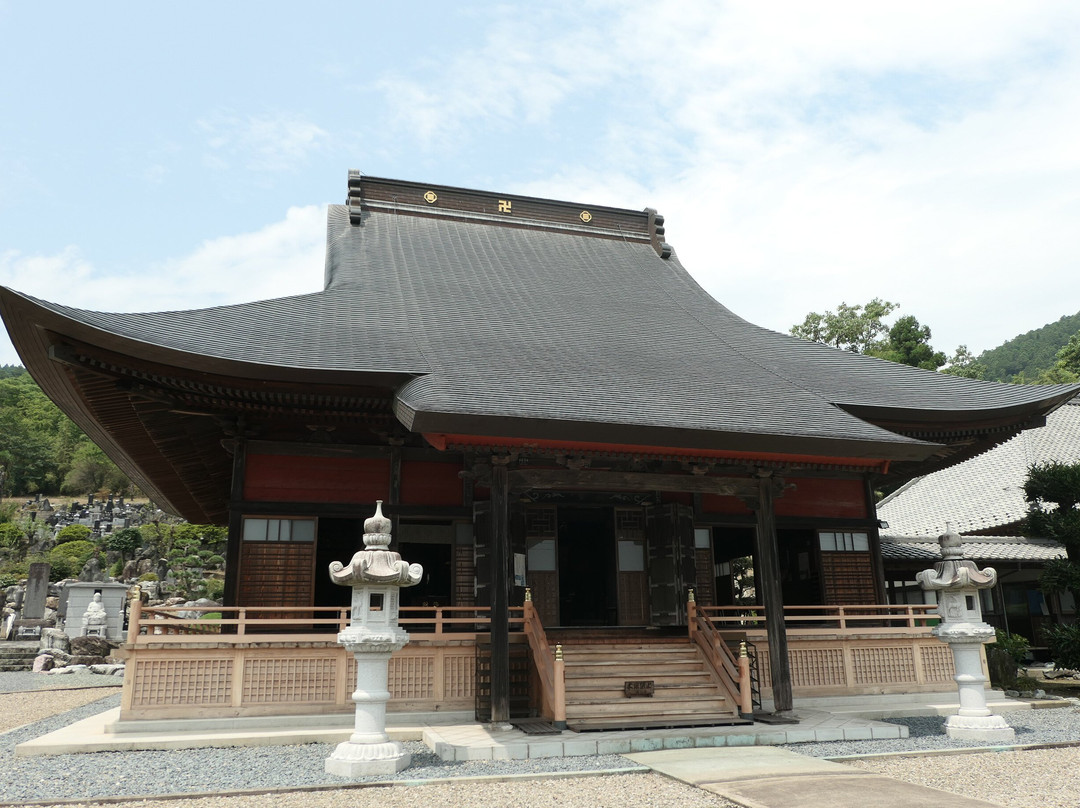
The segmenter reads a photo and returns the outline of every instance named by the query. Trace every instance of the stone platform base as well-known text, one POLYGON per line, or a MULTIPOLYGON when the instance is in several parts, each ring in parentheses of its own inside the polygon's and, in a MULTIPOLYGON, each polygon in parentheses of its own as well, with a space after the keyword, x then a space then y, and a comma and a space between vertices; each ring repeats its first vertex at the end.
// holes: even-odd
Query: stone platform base
POLYGON ((347 741, 338 745, 335 750, 325 762, 326 773, 348 778, 354 778, 372 775, 390 775, 401 771, 411 764, 411 754, 405 751, 400 743, 393 741, 369 744, 360 744, 347 741))
POLYGON ((951 738, 968 741, 981 741, 987 743, 1015 743, 1015 730, 1007 724, 1001 716, 994 715, 986 716, 968 716, 952 715, 945 723, 946 734, 951 738))

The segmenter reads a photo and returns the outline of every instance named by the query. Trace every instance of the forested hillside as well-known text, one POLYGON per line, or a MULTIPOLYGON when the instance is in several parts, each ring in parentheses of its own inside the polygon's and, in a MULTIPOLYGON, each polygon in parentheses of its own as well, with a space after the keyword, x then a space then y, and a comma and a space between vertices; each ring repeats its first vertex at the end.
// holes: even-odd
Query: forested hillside
POLYGON ((47 398, 32 378, 21 366, 0 366, 0 496, 24 496, 39 493, 50 495, 61 493, 78 494, 108 492, 132 494, 131 483, 90 439, 47 398))
POLYGON ((1080 329, 1080 313, 1065 316, 1055 322, 1018 336, 997 347, 983 352, 976 360, 985 367, 985 379, 999 381, 1034 382, 1042 373, 1055 365, 1058 353, 1080 329))

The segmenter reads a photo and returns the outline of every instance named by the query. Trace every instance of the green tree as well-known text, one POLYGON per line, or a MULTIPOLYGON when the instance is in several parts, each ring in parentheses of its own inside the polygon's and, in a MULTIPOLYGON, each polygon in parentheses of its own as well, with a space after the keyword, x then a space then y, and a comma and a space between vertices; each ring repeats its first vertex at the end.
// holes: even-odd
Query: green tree
POLYGON ((936 370, 947 362, 945 354, 934 350, 930 344, 931 332, 929 326, 921 325, 913 315, 906 315, 898 319, 888 331, 888 341, 874 352, 875 356, 899 363, 928 370, 936 370))
POLYGON ((143 544, 142 534, 135 528, 124 528, 107 535, 103 540, 104 549, 120 553, 121 561, 132 558, 143 544))
MULTIPOLYGON (((1050 462, 1030 466, 1024 488, 1028 509, 1026 520, 1027 535, 1052 539, 1062 544, 1066 552, 1066 558, 1048 562, 1040 579, 1040 587, 1046 592, 1068 591, 1080 603, 1080 481, 1080 463, 1072 464, 1050 462)), ((1068 668, 1080 668, 1080 624, 1051 626, 1045 631, 1047 643, 1056 662, 1068 668)))
POLYGON ((948 359, 945 367, 941 368, 941 373, 980 380, 986 379, 987 370, 986 365, 982 364, 971 354, 966 345, 959 345, 953 356, 948 359))
POLYGON ((70 469, 65 476, 62 489, 65 493, 80 494, 95 494, 100 492, 115 493, 130 490, 131 483, 101 449, 91 443, 87 442, 79 445, 74 451, 70 469))
POLYGON ((898 304, 875 298, 864 305, 850 305, 842 302, 835 311, 827 311, 823 313, 811 312, 800 325, 793 326, 790 332, 794 336, 854 352, 867 354, 881 348, 884 342, 883 338, 890 328, 882 320, 898 308, 898 304))

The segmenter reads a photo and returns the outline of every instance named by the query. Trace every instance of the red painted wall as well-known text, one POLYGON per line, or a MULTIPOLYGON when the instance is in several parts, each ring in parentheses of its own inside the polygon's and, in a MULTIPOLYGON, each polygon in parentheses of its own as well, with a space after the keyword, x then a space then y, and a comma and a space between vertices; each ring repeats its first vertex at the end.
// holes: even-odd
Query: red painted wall
MULTIPOLYGON (((863 518, 867 515, 863 480, 853 479, 803 478, 788 478, 787 482, 795 485, 795 489, 788 489, 773 500, 776 516, 834 517, 843 518, 863 518)), ((752 511, 739 499, 735 497, 706 494, 702 498, 702 507, 705 512, 738 515, 753 515, 752 511)))
POLYGON ((463 482, 459 475, 462 467, 455 463, 415 461, 403 461, 401 475, 401 504, 420 505, 461 506, 463 502, 463 482))
POLYGON ((390 464, 387 458, 338 458, 251 454, 246 459, 244 498, 248 500, 265 501, 368 503, 378 499, 388 500, 389 496, 390 464))

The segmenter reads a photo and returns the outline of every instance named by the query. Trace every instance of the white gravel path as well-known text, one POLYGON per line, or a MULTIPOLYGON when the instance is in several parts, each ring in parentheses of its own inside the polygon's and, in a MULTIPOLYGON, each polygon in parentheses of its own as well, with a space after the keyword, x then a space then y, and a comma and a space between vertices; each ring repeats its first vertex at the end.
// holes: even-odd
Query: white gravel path
POLYGON ((582 777, 560 779, 489 782, 467 781, 411 786, 375 787, 306 792, 274 793, 259 795, 186 799, 182 801, 157 800, 110 803, 110 808, 469 808, 475 806, 486 808, 565 808, 571 806, 586 808, 739 808, 735 804, 711 793, 669 779, 661 775, 649 773, 582 777))
POLYGON ((905 781, 982 799, 1012 808, 1077 808, 1080 804, 1080 747, 1063 748, 877 759, 873 760, 845 761, 849 765, 905 781))

